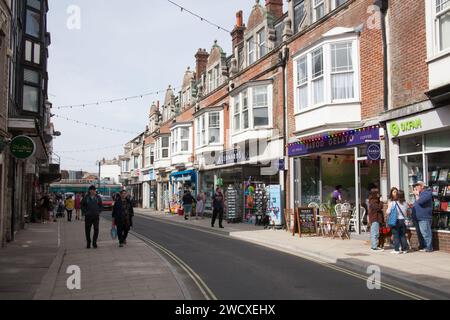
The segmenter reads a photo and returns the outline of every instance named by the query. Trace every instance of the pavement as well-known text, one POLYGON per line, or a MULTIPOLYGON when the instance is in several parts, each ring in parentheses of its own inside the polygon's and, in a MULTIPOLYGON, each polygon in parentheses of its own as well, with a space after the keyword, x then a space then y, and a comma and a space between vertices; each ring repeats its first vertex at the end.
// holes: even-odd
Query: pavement
POLYGON ((101 218, 98 249, 86 249, 84 234, 84 222, 78 221, 68 222, 61 218, 57 223, 41 224, 32 224, 25 230, 18 233, 15 242, 0 250, 0 300, 163 300, 190 300, 192 297, 181 276, 157 251, 144 242, 130 234, 125 248, 118 248, 118 241, 111 240, 110 231, 110 223, 101 218), (68 279, 71 275, 66 272, 70 266, 79 266, 81 273, 81 290, 69 290, 67 286, 68 279))
POLYGON ((136 213, 158 220, 187 227, 222 234, 227 234, 231 237, 308 259, 333 264, 366 275, 369 266, 379 266, 382 273, 382 279, 392 283, 405 284, 413 288, 429 292, 441 297, 450 298, 450 254, 442 252, 425 253, 414 251, 407 254, 395 255, 391 254, 391 248, 381 253, 371 253, 367 236, 354 236, 352 240, 344 240, 319 237, 304 237, 294 236, 284 230, 264 230, 263 228, 243 223, 239 224, 224 224, 225 229, 211 229, 210 224, 210 219, 198 220, 192 219, 185 221, 182 217, 149 210, 137 209, 136 213))

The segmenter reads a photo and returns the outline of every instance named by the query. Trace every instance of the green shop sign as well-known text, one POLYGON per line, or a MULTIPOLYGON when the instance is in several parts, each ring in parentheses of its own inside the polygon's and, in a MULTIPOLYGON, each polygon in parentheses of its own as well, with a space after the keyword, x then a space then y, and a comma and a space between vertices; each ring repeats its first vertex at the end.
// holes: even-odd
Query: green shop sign
POLYGON ((18 159, 27 159, 34 155, 36 148, 35 142, 30 137, 26 136, 17 136, 11 141, 10 146, 10 150, 14 157, 18 159))
POLYGON ((394 122, 390 124, 389 128, 391 136, 395 138, 396 137, 403 133, 407 133, 408 132, 417 130, 422 128, 422 120, 420 119, 413 119, 415 120, 411 120, 402 122, 394 122))

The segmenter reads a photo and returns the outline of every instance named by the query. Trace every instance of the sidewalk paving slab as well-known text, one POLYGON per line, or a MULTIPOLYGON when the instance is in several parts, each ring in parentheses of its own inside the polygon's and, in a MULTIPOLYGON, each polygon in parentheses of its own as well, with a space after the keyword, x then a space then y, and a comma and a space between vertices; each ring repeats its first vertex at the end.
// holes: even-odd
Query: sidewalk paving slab
POLYGON ((110 222, 100 219, 100 233, 98 241, 98 249, 86 249, 86 242, 84 234, 84 222, 80 221, 68 222, 62 219, 55 223, 30 225, 28 229, 18 233, 16 241, 10 244, 5 248, 0 250, 0 300, 153 300, 166 299, 182 300, 191 299, 191 294, 186 288, 185 284, 180 283, 181 278, 167 260, 160 255, 156 250, 134 236, 130 235, 125 248, 119 248, 117 240, 112 240, 110 234, 110 222), (68 290, 67 285, 67 279, 71 276, 65 272, 69 266, 79 266, 81 271, 81 290, 68 290))

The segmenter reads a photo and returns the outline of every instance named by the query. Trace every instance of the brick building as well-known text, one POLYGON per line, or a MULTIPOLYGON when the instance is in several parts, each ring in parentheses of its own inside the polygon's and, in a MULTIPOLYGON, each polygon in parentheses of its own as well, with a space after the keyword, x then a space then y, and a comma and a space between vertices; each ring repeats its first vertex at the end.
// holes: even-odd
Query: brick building
POLYGON ((388 107, 381 117, 386 128, 387 142, 387 154, 389 154, 389 171, 390 185, 399 187, 405 190, 410 201, 414 200, 412 185, 418 181, 423 181, 433 189, 433 218, 434 248, 450 252, 449 213, 450 192, 447 191, 450 180, 449 172, 450 166, 450 74, 443 70, 450 70, 450 2, 435 0, 413 1, 390 1, 387 17, 389 25, 388 41, 389 40, 388 107))

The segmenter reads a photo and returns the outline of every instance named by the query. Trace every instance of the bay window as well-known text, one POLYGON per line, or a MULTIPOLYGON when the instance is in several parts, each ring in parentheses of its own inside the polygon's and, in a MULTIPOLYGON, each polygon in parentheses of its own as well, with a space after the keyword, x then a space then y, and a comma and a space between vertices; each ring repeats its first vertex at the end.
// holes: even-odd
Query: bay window
POLYGON ((200 116, 196 120, 196 135, 197 137, 196 148, 203 147, 212 144, 218 144, 222 143, 222 135, 221 131, 222 125, 222 118, 221 111, 209 111, 200 116))
POLYGON ((355 102, 358 97, 358 91, 359 79, 357 73, 356 54, 357 40, 346 40, 342 41, 334 41, 326 42, 295 58, 294 66, 296 66, 294 84, 296 85, 295 96, 295 108, 296 112, 301 112, 302 110, 325 104, 348 102, 355 102))
POLYGON ((209 143, 215 143, 220 142, 220 113, 218 112, 210 112, 209 115, 209 143))
POLYGON ((40 21, 41 17, 40 13, 33 10, 27 9, 26 14, 26 34, 34 37, 39 38, 40 36, 40 21))
POLYGON ((343 43, 339 44, 331 44, 331 56, 332 68, 331 72, 332 94, 332 100, 346 99, 354 98, 354 82, 353 84, 354 74, 352 56, 352 43, 343 43))
POLYGON ((39 92, 41 87, 40 77, 39 73, 33 70, 25 68, 24 71, 23 102, 23 110, 31 112, 39 112, 40 96, 39 92))
POLYGON ((266 126, 269 124, 268 103, 268 98, 267 87, 254 87, 253 90, 253 115, 254 119, 253 120, 254 126, 266 126))
POLYGON ((308 107, 308 68, 307 57, 305 56, 297 61, 297 94, 299 99, 298 101, 298 105, 300 109, 304 109, 304 108, 308 107))
POLYGON ((160 159, 165 159, 169 158, 169 137, 163 137, 161 138, 160 139, 161 146, 160 150, 161 154, 160 159))
POLYGON ((243 130, 265 127, 269 126, 271 123, 271 108, 272 104, 271 100, 272 94, 271 95, 272 85, 256 85, 245 89, 240 92, 233 97, 233 132, 237 133, 243 130))
POLYGON ((314 98, 313 103, 318 105, 324 101, 324 81, 323 50, 321 47, 312 53, 312 78, 314 98))
POLYGON ((450 48, 450 1, 446 0, 435 0, 435 24, 437 43, 438 51, 442 51, 450 48))
POLYGON ((173 129, 171 134, 172 144, 172 154, 176 154, 182 152, 188 152, 190 148, 189 146, 190 142, 190 127, 180 127, 173 129))

